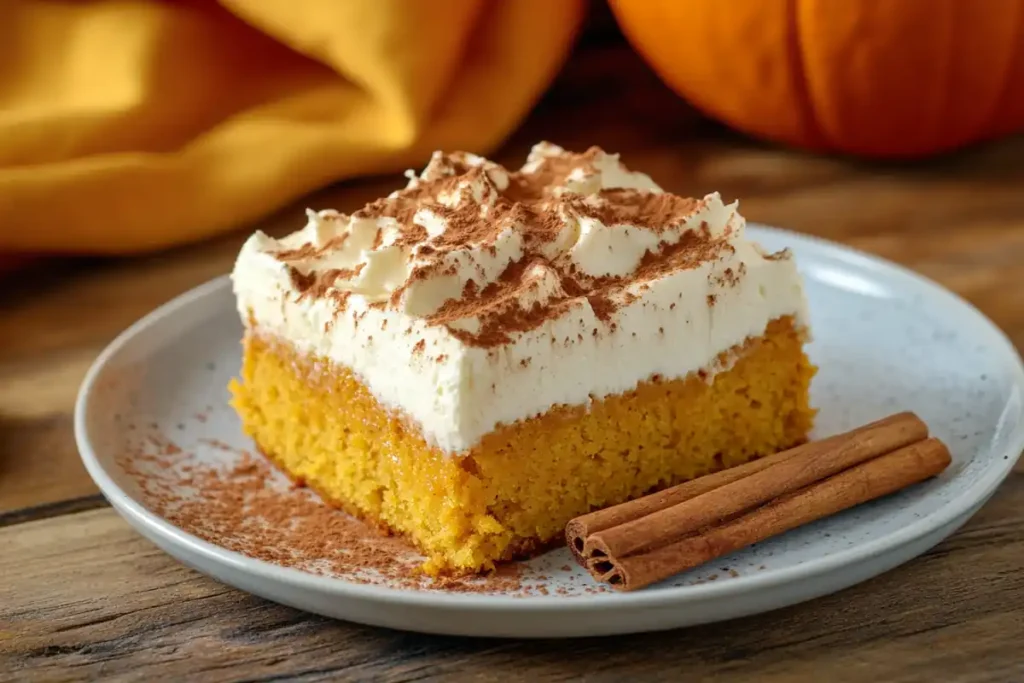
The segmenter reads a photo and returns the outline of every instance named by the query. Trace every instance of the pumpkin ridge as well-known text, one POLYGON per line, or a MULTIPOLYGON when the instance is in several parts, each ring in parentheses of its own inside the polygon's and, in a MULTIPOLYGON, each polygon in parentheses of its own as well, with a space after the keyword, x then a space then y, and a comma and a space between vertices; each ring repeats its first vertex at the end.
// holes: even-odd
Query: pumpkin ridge
POLYGON ((951 66, 956 45, 953 13, 956 7, 951 4, 942 12, 936 12, 937 16, 944 17, 945 25, 945 44, 941 54, 945 60, 942 71, 942 83, 934 106, 931 110, 931 133, 927 138, 932 139, 948 138, 950 132, 960 132, 949 130, 950 126, 944 124, 947 112, 951 109, 954 95, 952 91, 953 81, 953 72, 951 66))
POLYGON ((790 68, 793 74, 794 84, 798 100, 796 104, 800 107, 806 128, 805 132, 810 146, 823 148, 829 146, 824 131, 819 124, 816 112, 809 88, 805 62, 799 29, 798 16, 798 6, 801 0, 786 0, 787 41, 786 50, 790 68))
POLYGON ((1017 27, 1011 53, 1006 65, 1003 88, 999 96, 994 99, 994 105, 990 113, 984 120, 988 128, 998 128, 994 135, 1001 135, 1014 129, 1013 125, 1007 128, 999 119, 999 114, 1007 106, 1007 101, 1014 90, 1014 82, 1012 76, 1016 63, 1021 59, 1022 43, 1024 39, 1024 2, 1013 3, 1017 8, 1015 20, 1017 27))

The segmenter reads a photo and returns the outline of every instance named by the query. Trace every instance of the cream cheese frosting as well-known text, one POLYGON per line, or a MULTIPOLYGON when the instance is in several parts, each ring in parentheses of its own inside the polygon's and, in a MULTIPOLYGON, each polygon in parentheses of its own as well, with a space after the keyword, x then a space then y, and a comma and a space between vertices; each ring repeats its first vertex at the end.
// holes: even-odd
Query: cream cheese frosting
POLYGON ((414 422, 430 444, 455 455, 469 450, 497 426, 540 415, 557 405, 577 405, 630 390, 652 377, 677 378, 702 370, 713 376, 723 352, 763 333, 769 321, 788 314, 805 326, 806 303, 800 277, 789 253, 768 254, 744 236, 744 218, 716 194, 693 200, 666 193, 646 175, 628 170, 616 156, 595 148, 577 155, 543 142, 534 147, 523 167, 515 172, 471 153, 435 154, 421 174, 408 173, 408 186, 349 215, 329 210, 309 213, 306 227, 278 241, 258 231, 243 246, 232 275, 240 315, 253 332, 283 340, 304 352, 327 358, 355 374, 384 407, 414 422))

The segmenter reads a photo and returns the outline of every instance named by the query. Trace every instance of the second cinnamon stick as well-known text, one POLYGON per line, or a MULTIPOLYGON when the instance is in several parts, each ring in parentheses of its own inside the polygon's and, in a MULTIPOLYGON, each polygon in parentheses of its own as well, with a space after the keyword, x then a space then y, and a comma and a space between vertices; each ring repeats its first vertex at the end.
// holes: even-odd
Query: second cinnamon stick
POLYGON ((635 590, 749 545, 876 498, 886 495, 939 474, 951 461, 949 451, 941 441, 931 438, 867 461, 824 480, 779 498, 736 518, 667 544, 630 555, 598 555, 588 561, 588 567, 594 576, 620 590, 635 590))

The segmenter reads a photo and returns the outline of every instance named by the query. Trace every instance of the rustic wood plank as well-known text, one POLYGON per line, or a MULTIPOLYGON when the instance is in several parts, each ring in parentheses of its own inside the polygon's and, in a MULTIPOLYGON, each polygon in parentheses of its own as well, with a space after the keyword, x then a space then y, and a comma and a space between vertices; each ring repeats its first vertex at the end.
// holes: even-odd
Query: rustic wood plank
POLYGON ((337 622, 301 613, 230 589, 181 566, 136 534, 108 508, 0 529, 0 577, 0 671, 46 679, 132 677, 140 679, 253 680, 344 678, 348 680, 452 680, 557 681, 585 675, 590 680, 676 680, 682 670, 695 680, 788 682, 813 679, 836 681, 1019 681, 1024 674, 1020 635, 1024 630, 1024 571, 1024 468, 1020 464, 990 503, 958 534, 918 560, 857 587, 803 605, 732 622, 659 634, 556 642, 488 641, 407 634, 337 622))
POLYGON ((74 513, 106 507, 110 505, 102 494, 97 493, 76 498, 71 498, 35 506, 25 507, 0 513, 0 527, 11 526, 30 521, 41 520, 74 513))

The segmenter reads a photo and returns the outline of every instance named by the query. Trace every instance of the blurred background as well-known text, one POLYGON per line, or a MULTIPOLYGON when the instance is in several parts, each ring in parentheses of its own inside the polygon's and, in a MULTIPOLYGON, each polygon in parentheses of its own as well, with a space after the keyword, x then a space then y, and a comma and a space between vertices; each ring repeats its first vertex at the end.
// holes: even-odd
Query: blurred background
POLYGON ((433 149, 476 151, 517 168, 533 143, 543 139, 580 151, 598 144, 676 193, 739 199, 747 219, 834 239, 909 265, 975 302, 1024 347, 1024 61, 1024 0, 940 1, 729 0, 726 13, 720 0, 599 1, 221 0, 55 2, 8 0, 0 35, 0 512, 82 498, 96 491, 78 462, 71 430, 74 393, 90 362, 116 334, 157 305, 229 269, 242 242, 255 228, 280 236, 303 226, 305 208, 351 211, 403 184, 401 170, 422 166, 433 149))
MULTIPOLYGON (((571 149, 603 145, 680 193, 729 188, 728 153, 706 155, 707 143, 737 131, 748 150, 805 152, 799 156, 775 155, 770 168, 747 159, 743 175, 770 184, 795 166, 820 178, 834 160, 928 161, 1018 132, 1024 124, 1024 3, 1007 0, 979 4, 926 0, 832 3, 821 0, 731 0, 726 13, 715 0, 560 1, 272 0, 98 0, 74 3, 19 0, 9 3, 0 37, 0 252, 9 263, 26 255, 117 255, 147 253, 239 230, 329 185, 419 168, 433 149, 474 151, 517 165, 526 146, 544 137, 571 149)), ((759 188, 738 186, 733 194, 743 198, 759 188)))

